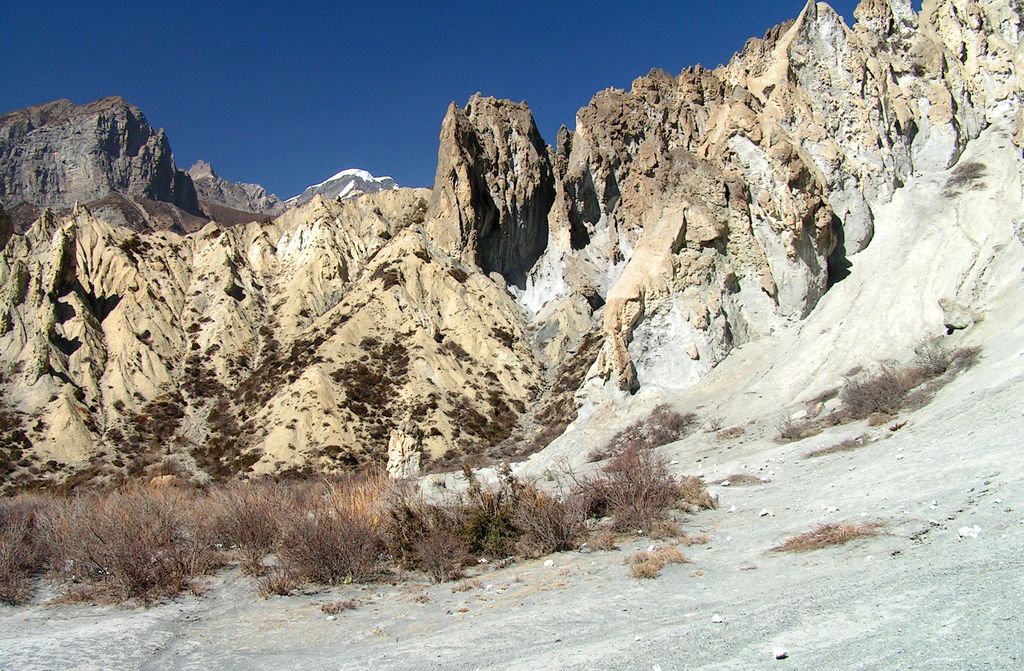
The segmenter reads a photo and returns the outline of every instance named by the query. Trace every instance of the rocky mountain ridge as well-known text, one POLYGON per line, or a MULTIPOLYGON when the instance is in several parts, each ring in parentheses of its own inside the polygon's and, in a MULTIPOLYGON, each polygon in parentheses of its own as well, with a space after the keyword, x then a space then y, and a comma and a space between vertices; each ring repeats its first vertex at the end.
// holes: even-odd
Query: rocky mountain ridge
MULTIPOLYGON (((10 211, 25 210, 27 219, 43 209, 67 210, 76 204, 94 202, 113 194, 172 205, 187 215, 202 217, 193 183, 184 172, 176 168, 165 132, 151 128, 140 110, 118 97, 110 97, 84 105, 75 105, 66 99, 0 115, 0 198, 10 211)), ((20 229, 30 222, 22 220, 20 229)))
POLYGON ((223 178, 215 172, 212 166, 207 161, 198 161, 189 168, 188 173, 194 184, 200 201, 217 205, 248 213, 275 215, 281 214, 286 208, 277 195, 267 193, 263 187, 257 184, 232 182, 223 178))
MULTIPOLYGON (((1005 0, 927 0, 918 14, 907 0, 863 0, 852 29, 826 4, 809 2, 797 19, 749 42, 729 64, 715 70, 691 68, 674 77, 658 70, 636 80, 630 91, 606 89, 579 111, 575 130, 562 129, 553 148, 546 146, 526 105, 475 95, 464 108, 450 106, 443 122, 434 190, 389 190, 341 203, 317 196, 268 223, 140 235, 110 225, 86 206, 65 217, 46 215, 7 242, 0 258, 0 358, 7 394, 8 483, 113 477, 175 466, 199 477, 309 469, 330 470, 387 461, 389 455, 419 453, 438 466, 535 451, 561 430, 580 431, 596 408, 628 402, 629 394, 691 389, 739 348, 770 341, 775 333, 808 317, 873 244, 877 215, 909 180, 948 174, 953 195, 982 185, 985 171, 960 155, 982 132, 994 132, 1021 147, 1021 84, 1014 69, 1021 54, 1021 7, 1005 0)), ((908 338, 945 330, 944 315, 937 305, 908 338)), ((940 297, 950 305, 973 303, 981 293, 975 282, 940 297)), ((966 275, 978 259, 963 257, 945 270, 966 275)))

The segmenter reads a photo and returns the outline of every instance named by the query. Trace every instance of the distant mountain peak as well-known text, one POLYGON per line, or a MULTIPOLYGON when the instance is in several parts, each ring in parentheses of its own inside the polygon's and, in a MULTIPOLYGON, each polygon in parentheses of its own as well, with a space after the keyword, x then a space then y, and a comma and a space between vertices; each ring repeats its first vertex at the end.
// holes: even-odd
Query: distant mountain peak
POLYGON ((208 161, 198 160, 189 168, 188 173, 192 179, 201 201, 248 213, 275 215, 284 211, 284 206, 276 195, 267 193, 263 187, 257 184, 232 182, 220 176, 208 161))
POLYGON ((300 194, 285 201, 286 206, 293 207, 307 202, 317 195, 330 199, 339 198, 345 200, 364 195, 399 188, 393 177, 387 176, 377 177, 365 170, 356 168, 347 168, 326 179, 319 183, 309 186, 300 194))

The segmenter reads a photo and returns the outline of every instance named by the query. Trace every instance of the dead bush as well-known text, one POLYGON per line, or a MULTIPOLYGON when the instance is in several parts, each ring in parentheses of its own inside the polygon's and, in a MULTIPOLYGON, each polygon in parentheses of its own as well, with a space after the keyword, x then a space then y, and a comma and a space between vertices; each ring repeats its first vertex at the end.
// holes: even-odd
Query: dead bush
POLYGON ((0 601, 13 605, 24 603, 31 597, 34 577, 44 569, 48 556, 48 547, 40 541, 38 525, 48 506, 49 499, 41 496, 22 495, 8 499, 0 499, 0 601))
POLYGON ((837 524, 823 524, 811 531, 791 537, 779 545, 771 549, 772 552, 788 552, 801 553, 844 544, 860 538, 870 537, 878 534, 882 525, 878 522, 863 524, 845 522, 837 524))
POLYGON ((157 489, 139 485, 131 485, 111 493, 82 495, 64 502, 47 518, 45 535, 63 578, 70 584, 84 584, 100 593, 122 600, 135 598, 148 603, 192 587, 195 578, 208 572, 217 562, 206 530, 197 521, 195 499, 189 492, 171 488, 157 489))
POLYGON ((606 459, 621 451, 635 448, 640 449, 653 449, 678 440, 690 434, 698 427, 698 417, 692 413, 684 414, 674 410, 667 403, 656 407, 646 418, 638 420, 616 434, 605 447, 593 451, 590 456, 590 461, 594 462, 606 459))
POLYGON ((529 487, 520 495, 515 513, 515 523, 523 535, 517 545, 521 555, 536 556, 575 549, 584 530, 586 518, 586 505, 580 496, 571 494, 561 498, 547 494, 534 487, 529 487))
POLYGON ((597 517, 608 516, 612 517, 612 528, 617 531, 633 531, 650 529, 657 521, 664 519, 669 510, 681 506, 692 508, 712 508, 716 505, 699 478, 676 479, 668 473, 666 461, 654 452, 634 446, 619 453, 602 469, 601 475, 593 479, 577 481, 575 494, 588 504, 588 515, 597 517))
POLYGON ((384 483, 377 478, 369 479, 352 477, 346 480, 318 486, 306 505, 294 506, 281 521, 282 536, 278 555, 284 566, 296 579, 328 584, 371 581, 380 577, 386 571, 387 549, 380 529, 373 497, 381 495, 384 483))
POLYGON ((630 568, 631 576, 640 579, 651 579, 657 576, 665 566, 672 564, 685 563, 689 561, 677 546, 663 546, 651 551, 639 551, 626 558, 625 562, 630 568))
POLYGON ((216 541, 228 547, 236 547, 241 555, 241 566, 244 573, 257 574, 263 572, 262 559, 273 551, 280 536, 280 519, 283 511, 294 508, 294 502, 289 501, 288 491, 283 485, 269 482, 233 482, 214 489, 210 496, 206 510, 216 541))

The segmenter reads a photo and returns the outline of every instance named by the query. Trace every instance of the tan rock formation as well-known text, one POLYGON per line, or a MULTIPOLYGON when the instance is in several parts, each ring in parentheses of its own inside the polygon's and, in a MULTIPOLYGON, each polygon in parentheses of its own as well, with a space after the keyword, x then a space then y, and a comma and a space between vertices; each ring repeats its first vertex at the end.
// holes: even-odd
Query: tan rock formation
MULTIPOLYGON (((578 113, 575 131, 561 130, 554 150, 544 145, 527 106, 474 95, 464 109, 452 104, 443 120, 434 191, 398 189, 339 203, 317 197, 267 223, 224 228, 212 223, 191 235, 131 233, 90 208, 41 216, 24 234, 11 237, 0 254, 0 370, 13 439, 58 478, 93 461, 100 473, 138 472, 168 453, 190 470, 212 476, 390 463, 399 475, 414 471, 415 454, 451 464, 498 449, 517 427, 560 428, 576 418, 577 400, 654 385, 676 390, 695 384, 735 348, 804 318, 874 239, 874 215, 907 178, 943 170, 957 161, 969 141, 990 126, 1006 127, 1021 145, 1021 8, 1006 0, 927 0, 918 16, 908 0, 864 0, 852 29, 827 5, 809 2, 796 20, 751 41, 728 64, 713 71, 698 67, 673 76, 656 70, 634 81, 630 91, 602 90, 578 113)), ((20 465, 5 477, 21 483, 35 476, 20 465)), ((976 176, 966 167, 959 187, 968 189, 976 176)), ((967 321, 949 308, 953 327, 967 321)))

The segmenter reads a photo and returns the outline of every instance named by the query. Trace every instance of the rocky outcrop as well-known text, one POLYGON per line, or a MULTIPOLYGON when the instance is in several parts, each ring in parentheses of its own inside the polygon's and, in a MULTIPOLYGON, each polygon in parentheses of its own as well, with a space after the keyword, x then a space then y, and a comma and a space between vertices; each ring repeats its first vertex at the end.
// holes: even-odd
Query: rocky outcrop
POLYGON ((435 222, 428 232, 442 248, 459 253, 487 273, 496 272, 512 285, 525 286, 526 276, 546 247, 548 235, 547 217, 555 198, 555 181, 546 148, 527 105, 483 97, 478 94, 471 98, 465 109, 451 104, 442 123, 436 175, 430 213, 435 222))
POLYGON ((575 304, 574 287, 599 287, 603 301, 604 346, 595 373, 632 392, 645 381, 674 386, 694 383, 738 343, 769 333, 779 322, 803 318, 873 238, 873 208, 888 201, 895 189, 913 174, 943 169, 955 163, 965 143, 992 122, 1019 124, 1020 88, 1013 62, 1020 52, 1020 8, 1012 3, 953 0, 926 2, 919 17, 907 0, 867 0, 857 10, 858 24, 851 30, 827 4, 809 2, 798 18, 749 43, 727 66, 711 71, 697 67, 673 76, 657 71, 635 81, 630 91, 604 90, 578 113, 576 131, 561 134, 554 162, 559 182, 547 254, 530 272, 527 303, 575 304), (668 328, 675 334, 666 344, 661 334, 668 328))
POLYGON ((118 97, 110 97, 85 105, 78 105, 62 100, 28 108, 0 116, 0 198, 10 209, 25 202, 37 208, 66 209, 103 198, 113 193, 171 204, 189 214, 201 216, 192 181, 186 173, 176 169, 166 135, 150 126, 140 110, 118 97))
POLYGON ((285 211, 285 206, 276 195, 268 194, 262 186, 255 184, 232 182, 223 178, 215 172, 207 161, 198 161, 187 171, 196 189, 199 200, 205 204, 213 204, 247 213, 276 215, 285 211))

